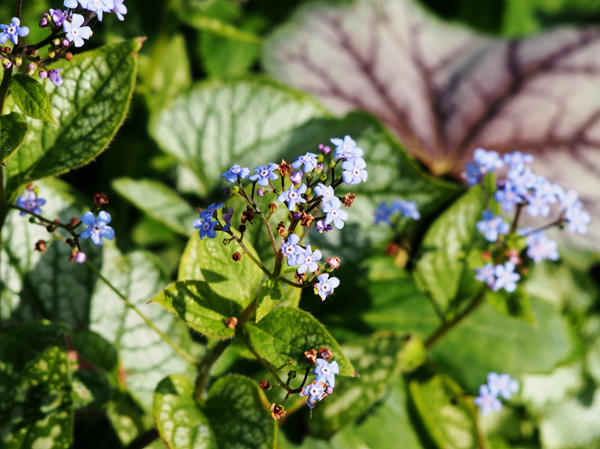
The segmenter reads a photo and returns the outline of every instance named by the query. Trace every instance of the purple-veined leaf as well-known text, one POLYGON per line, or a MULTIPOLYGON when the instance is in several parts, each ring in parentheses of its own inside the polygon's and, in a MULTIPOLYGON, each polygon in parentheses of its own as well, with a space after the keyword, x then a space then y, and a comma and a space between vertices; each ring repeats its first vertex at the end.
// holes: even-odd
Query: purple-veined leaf
MULTIPOLYGON (((264 64, 269 72, 278 79, 315 95, 327 106, 339 113, 354 109, 365 109, 378 117, 397 134, 409 151, 421 160, 436 174, 451 173, 458 176, 476 146, 504 152, 518 150, 535 154, 534 170, 567 187, 579 190, 592 216, 600 215, 600 31, 595 28, 563 28, 520 40, 502 40, 478 35, 462 27, 436 19, 411 0, 358 0, 351 4, 333 6, 314 4, 302 8, 292 20, 274 33, 265 44, 264 64)), ((590 234, 596 244, 600 244, 600 225, 590 234)))

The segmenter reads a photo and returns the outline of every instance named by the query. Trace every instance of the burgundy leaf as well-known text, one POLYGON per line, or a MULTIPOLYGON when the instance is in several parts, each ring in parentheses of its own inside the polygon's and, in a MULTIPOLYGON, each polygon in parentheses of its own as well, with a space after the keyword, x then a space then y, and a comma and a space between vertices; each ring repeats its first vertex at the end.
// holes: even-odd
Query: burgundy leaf
MULTIPOLYGON (((411 0, 360 0, 349 6, 310 5, 300 10, 291 22, 275 32, 266 44, 264 62, 267 69, 276 78, 315 95, 326 105, 338 113, 357 108, 366 110, 377 116, 396 133, 410 152, 425 163, 434 174, 451 173, 458 176, 476 146, 503 152, 517 150, 536 154, 535 170, 556 182, 579 191, 593 216, 600 216, 600 30, 593 28, 564 28, 522 40, 502 40, 481 36, 457 25, 445 23, 431 16, 411 0)), ((600 225, 591 234, 596 244, 600 243, 600 225)))

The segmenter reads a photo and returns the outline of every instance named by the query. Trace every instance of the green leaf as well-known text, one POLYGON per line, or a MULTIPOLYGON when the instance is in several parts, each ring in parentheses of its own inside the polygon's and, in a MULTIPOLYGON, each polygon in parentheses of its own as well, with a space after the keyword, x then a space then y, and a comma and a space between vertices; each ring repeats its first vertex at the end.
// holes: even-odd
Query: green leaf
POLYGON ((474 280, 474 267, 469 266, 467 256, 478 234, 476 223, 480 220, 481 214, 485 207, 484 198, 480 187, 476 186, 468 191, 439 217, 429 229, 422 243, 421 248, 422 257, 417 264, 415 274, 418 281, 422 284, 424 289, 436 302, 443 311, 447 312, 450 306, 468 300, 482 284, 474 280))
MULTIPOLYGON (((190 239, 182 256, 179 269, 178 279, 204 281, 210 284, 210 288, 218 295, 232 300, 245 307, 254 299, 254 295, 261 282, 263 274, 259 267, 245 254, 238 262, 233 260, 233 254, 237 252, 243 253, 237 242, 231 242, 225 246, 221 238, 210 239, 210 238, 201 239, 196 231, 190 239)), ((251 253, 256 254, 249 242, 245 241, 246 245, 251 253)))
POLYGON ((260 37, 254 34, 240 29, 230 24, 224 22, 216 18, 208 16, 197 11, 191 11, 191 14, 187 13, 181 13, 180 18, 189 25, 199 30, 217 35, 228 39, 245 43, 256 44, 261 44, 262 40, 260 37))
POLYGON ((17 327, 4 329, 0 341, 0 416, 0 446, 6 449, 45 447, 60 449, 69 449, 73 442, 73 403, 71 395, 71 377, 68 361, 65 337, 69 328, 44 322, 33 322, 17 327))
POLYGON ((3 163, 8 160, 21 145, 27 133, 28 127, 23 116, 16 113, 11 113, 7 115, 0 115, 0 163, 3 163))
POLYGON ((323 115, 324 111, 309 97, 264 79, 251 79, 227 82, 213 81, 198 84, 185 94, 179 97, 153 119, 149 129, 163 150, 171 154, 194 171, 202 185, 203 190, 197 193, 204 195, 214 190, 222 181, 221 174, 234 163, 251 166, 260 165, 279 156, 293 135, 295 128, 313 118, 323 115))
POLYGON ((134 39, 125 42, 109 45, 75 56, 71 62, 62 61, 52 67, 62 69, 63 85, 57 88, 52 82, 45 84, 58 125, 50 125, 40 121, 28 120, 30 129, 20 150, 11 160, 8 168, 9 191, 20 185, 44 177, 59 174, 88 163, 106 148, 124 119, 129 105, 136 74, 136 57, 141 45, 141 39, 134 39))
POLYGON ((203 410, 210 421, 210 425, 215 435, 219 449, 263 449, 273 447, 274 434, 276 423, 266 410, 269 404, 263 392, 259 388, 257 382, 247 377, 240 375, 228 375, 217 380, 210 389, 203 410))
MULTIPOLYGON (((350 357, 360 377, 338 380, 333 394, 315 408, 310 425, 313 432, 321 436, 326 437, 346 425, 355 421, 366 413, 376 401, 382 398, 390 386, 400 375, 402 371, 406 371, 404 364, 404 352, 407 348, 409 353, 415 349, 420 348, 422 363, 425 359, 425 351, 421 343, 414 339, 407 340, 405 335, 389 333, 380 333, 368 338, 364 338, 349 345, 344 345, 343 349, 350 357)), ((411 362, 410 368, 414 367, 411 362)))
POLYGON ((325 328, 310 314, 299 309, 288 307, 278 307, 256 324, 249 323, 246 327, 251 344, 259 355, 275 367, 283 366, 290 361, 289 369, 303 372, 308 363, 303 353, 313 348, 318 349, 322 347, 328 348, 333 354, 333 359, 338 362, 341 376, 355 376, 355 370, 351 363, 343 353, 337 342, 325 328))
POLYGON ((160 437, 169 449, 217 449, 215 438, 209 426, 208 419, 198 407, 194 399, 194 389, 190 381, 181 376, 172 375, 165 378, 158 384, 154 394, 153 414, 160 437))
MULTIPOLYGON (((257 323, 265 317, 282 299, 282 287, 280 282, 269 279, 267 279, 261 287, 258 294, 259 300, 256 312, 255 320, 257 323)), ((293 287, 286 285, 290 291, 293 287)), ((300 289, 296 289, 300 294, 300 289)))
POLYGON ((483 442, 479 442, 475 421, 475 412, 474 405, 463 398, 460 387, 450 379, 441 375, 434 375, 425 380, 414 380, 410 382, 409 387, 411 399, 422 422, 430 437, 440 449, 471 449, 483 446, 483 442))
POLYGON ((516 289, 518 290, 511 294, 506 294, 503 292, 494 292, 490 291, 486 293, 486 300, 498 312, 510 317, 521 319, 530 324, 536 326, 536 320, 532 309, 530 297, 521 289, 516 289))
POLYGON ((42 120, 52 124, 57 124, 52 112, 52 108, 48 94, 42 85, 30 76, 23 74, 16 74, 11 78, 10 90, 15 103, 25 115, 33 118, 42 120))
POLYGON ((77 352, 79 357, 87 364, 91 364, 94 369, 100 369, 108 373, 112 372, 118 368, 118 354, 113 345, 98 333, 88 330, 79 330, 72 335, 72 343, 73 347, 77 352))
POLYGON ((460 324, 444 336, 433 348, 431 355, 438 366, 474 394, 491 371, 510 373, 514 376, 526 373, 548 372, 572 353, 573 346, 567 325, 556 306, 535 298, 531 298, 531 306, 538 325, 534 327, 525 322, 499 314, 491 306, 484 304, 460 324), (502 342, 500 347, 497 342, 502 342))
POLYGON ((113 180, 112 185, 115 190, 127 200, 154 219, 164 224, 174 231, 185 236, 190 236, 193 230, 192 221, 197 215, 193 207, 175 191, 162 182, 148 179, 135 180, 130 178, 120 178, 113 180))
POLYGON ((176 315, 191 328, 204 335, 216 338, 232 338, 235 334, 235 330, 227 327, 226 322, 227 318, 240 316, 242 309, 236 301, 222 297, 211 290, 211 284, 198 281, 180 281, 172 284, 149 301, 161 305, 176 315))

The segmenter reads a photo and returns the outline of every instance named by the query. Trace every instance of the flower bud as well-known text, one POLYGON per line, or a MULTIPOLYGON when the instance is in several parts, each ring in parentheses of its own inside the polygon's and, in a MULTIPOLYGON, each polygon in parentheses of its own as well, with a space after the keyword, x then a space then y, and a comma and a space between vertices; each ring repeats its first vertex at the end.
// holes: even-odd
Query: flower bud
POLYGON ((328 266, 331 270, 338 269, 340 265, 340 258, 335 256, 325 259, 328 266))
POLYGON ((45 240, 41 240, 41 239, 37 241, 35 245, 35 250, 41 252, 46 252, 47 248, 47 243, 45 240))
POLYGON ((288 163, 283 159, 279 165, 279 170, 283 178, 284 177, 288 174, 287 173, 291 171, 292 166, 288 163))
POLYGON ((56 38, 52 41, 52 45, 56 47, 60 46, 62 41, 60 40, 62 39, 56 38))
POLYGON ((18 67, 22 66, 23 62, 23 60, 21 56, 17 56, 14 60, 14 64, 17 68, 18 67))
POLYGON ((277 231, 279 235, 283 238, 285 238, 287 235, 287 231, 283 222, 279 222, 277 226, 277 231))
POLYGON ((105 193, 96 193, 94 197, 94 203, 97 208, 101 208, 104 206, 109 204, 109 200, 108 197, 105 193))
POLYGON ((257 192, 257 193, 259 197, 263 197, 265 194, 265 193, 264 189, 260 188, 259 188, 257 192))
POLYGON ((48 23, 47 13, 45 13, 41 20, 40 19, 39 26, 43 28, 48 26, 49 21, 48 23))
POLYGON ((284 406, 274 403, 273 402, 270 408, 272 419, 278 420, 286 416, 286 412, 283 407, 284 406))
POLYGON ((348 193, 344 195, 343 202, 344 206, 348 207, 352 207, 354 203, 354 201, 357 195, 355 194, 357 193, 348 193))
POLYGON ((79 251, 75 256, 75 262, 79 264, 82 264, 86 262, 87 258, 86 253, 81 251, 79 251))
POLYGON ((238 323, 238 319, 235 317, 230 317, 226 319, 226 323, 227 327, 234 330, 238 323))
POLYGON ((53 50, 49 50, 48 52, 48 56, 50 59, 54 59, 56 56, 56 52, 53 50))
POLYGON ((308 351, 305 351, 304 353, 306 360, 310 362, 311 363, 316 365, 317 352, 316 349, 313 348, 308 351))
POLYGON ((328 362, 332 357, 333 355, 331 351, 327 348, 325 347, 321 347, 319 350, 319 356, 323 359, 328 362))
POLYGON ((272 387, 272 385, 267 381, 263 379, 260 383, 259 385, 261 389, 269 391, 272 387))
POLYGON ((242 258, 242 254, 238 252, 234 252, 232 256, 232 259, 237 262, 241 260, 242 258))
POLYGON ((45 70, 40 70, 39 75, 40 78, 42 79, 46 79, 48 76, 48 72, 45 70))
POLYGON ((65 55, 65 59, 68 61, 71 61, 73 58, 73 54, 71 52, 67 52, 65 55))
POLYGON ((296 185, 300 184, 302 181, 302 172, 300 171, 296 171, 291 174, 290 179, 293 184, 296 185))

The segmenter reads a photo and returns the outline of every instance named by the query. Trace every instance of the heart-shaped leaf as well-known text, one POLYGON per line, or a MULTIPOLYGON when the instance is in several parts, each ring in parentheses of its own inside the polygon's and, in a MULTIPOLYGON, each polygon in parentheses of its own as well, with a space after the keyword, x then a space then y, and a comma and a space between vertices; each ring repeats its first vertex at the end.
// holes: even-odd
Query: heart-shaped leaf
POLYGON ((23 141, 27 132, 28 126, 23 116, 16 113, 11 113, 7 115, 0 115, 0 163, 4 163, 19 148, 23 141))
POLYGON ((238 302, 221 297, 211 290, 211 284, 198 281, 179 281, 171 285, 149 301, 161 305, 178 316, 191 328, 204 335, 216 338, 232 338, 236 332, 225 324, 228 317, 238 317, 242 310, 238 302))
POLYGON ((200 194, 207 194, 216 188, 222 180, 220 175, 233 164, 242 164, 252 167, 262 165, 280 156, 293 135, 296 128, 313 118, 324 115, 324 110, 309 97, 264 79, 249 79, 229 82, 211 81, 197 85, 188 92, 176 99, 151 122, 151 133, 164 150, 192 169, 202 184, 200 194))
POLYGON ((310 314, 299 309, 288 307, 277 307, 259 322, 254 324, 248 323, 247 328, 250 341, 256 352, 274 367, 278 367, 287 364, 291 360, 290 369, 303 373, 308 363, 303 353, 313 348, 318 350, 322 347, 328 348, 333 354, 333 359, 339 364, 340 376, 353 376, 356 372, 351 363, 346 357, 336 341, 326 329, 310 314))
POLYGON ((28 120, 30 129, 20 150, 11 160, 8 167, 9 191, 20 185, 44 177, 62 173, 87 163, 104 150, 125 118, 133 90, 136 72, 136 57, 141 45, 140 38, 110 45, 75 56, 71 62, 63 61, 52 67, 62 69, 63 84, 59 87, 50 82, 44 83, 58 126, 35 120, 28 120))
POLYGON ((153 414, 159 434, 169 449, 217 449, 215 438, 209 426, 208 419, 199 408, 194 399, 194 389, 189 380, 184 377, 176 375, 172 375, 165 378, 157 385, 154 395, 153 414))
POLYGON ((7 449, 15 449, 40 446, 61 449, 69 449, 73 441, 73 401, 71 395, 71 375, 68 362, 65 336, 68 331, 68 327, 42 322, 33 322, 17 327, 3 330, 0 342, 0 417, 2 428, 0 435, 0 445, 7 449))
MULTIPOLYGON (((504 152, 518 150, 535 153, 534 169, 554 181, 579 190, 590 207, 592 217, 600 214, 599 162, 600 102, 596 87, 600 79, 600 31, 595 28, 563 28, 525 39, 497 40, 479 35, 459 26, 443 22, 427 13, 413 0, 357 0, 334 5, 310 4, 301 9, 290 22, 272 34, 265 44, 264 63, 268 72, 280 80, 315 95, 327 106, 338 112, 359 108, 373 113, 395 132, 410 152, 426 163, 434 173, 460 173, 474 148, 479 146, 504 152)), ((591 241, 599 245, 600 226, 595 226, 591 241)))
POLYGON ((210 389, 203 410, 208 418, 212 429, 216 438, 219 449, 261 449, 273 447, 274 434, 276 425, 276 421, 271 418, 267 411, 268 403, 264 393, 260 390, 256 381, 241 375, 228 375, 217 380, 210 389))
MULTIPOLYGON (((178 280, 192 280, 208 282, 212 290, 218 295, 232 300, 245 307, 252 301, 263 276, 263 272, 246 254, 238 261, 233 261, 233 254, 237 252, 244 253, 236 242, 231 242, 227 245, 223 243, 224 234, 220 234, 214 239, 207 238, 201 239, 196 231, 188 242, 180 263, 178 280)), ((252 254, 257 255, 248 241, 244 241, 245 245, 252 254)))

